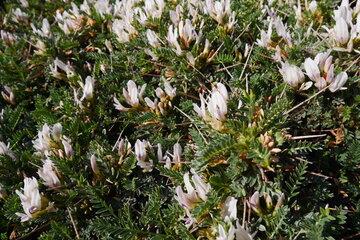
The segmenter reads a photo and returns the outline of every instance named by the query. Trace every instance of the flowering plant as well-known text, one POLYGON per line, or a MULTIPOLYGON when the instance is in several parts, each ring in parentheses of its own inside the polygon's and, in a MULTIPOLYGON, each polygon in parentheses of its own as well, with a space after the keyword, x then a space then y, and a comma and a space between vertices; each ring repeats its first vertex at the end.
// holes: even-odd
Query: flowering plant
POLYGON ((360 231, 360 193, 359 189, 360 143, 360 59, 360 0, 171 0, 5 0, 0 5, 0 239, 189 239, 232 240, 271 239, 357 239, 360 231))

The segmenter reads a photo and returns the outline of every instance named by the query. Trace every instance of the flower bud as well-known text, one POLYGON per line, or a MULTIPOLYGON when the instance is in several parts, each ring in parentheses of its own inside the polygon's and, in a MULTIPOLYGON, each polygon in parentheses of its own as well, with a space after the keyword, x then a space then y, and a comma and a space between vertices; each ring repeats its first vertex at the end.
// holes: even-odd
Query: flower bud
POLYGON ((336 19, 336 23, 334 27, 334 37, 337 42, 341 45, 344 45, 348 43, 350 36, 348 25, 345 20, 341 17, 336 19))
POLYGON ((95 175, 99 175, 100 173, 99 169, 97 165, 96 158, 97 157, 93 154, 92 156, 91 154, 90 160, 91 168, 95 175))
POLYGON ((348 76, 346 72, 341 72, 341 73, 337 75, 333 82, 330 84, 329 89, 332 92, 334 92, 342 88, 343 86, 346 82, 348 78, 348 76))
POLYGON ((304 75, 301 69, 298 67, 294 65, 291 65, 286 62, 284 63, 282 63, 282 68, 280 69, 280 73, 282 74, 284 81, 292 87, 294 88, 298 88, 300 84, 302 84, 304 81, 304 75))

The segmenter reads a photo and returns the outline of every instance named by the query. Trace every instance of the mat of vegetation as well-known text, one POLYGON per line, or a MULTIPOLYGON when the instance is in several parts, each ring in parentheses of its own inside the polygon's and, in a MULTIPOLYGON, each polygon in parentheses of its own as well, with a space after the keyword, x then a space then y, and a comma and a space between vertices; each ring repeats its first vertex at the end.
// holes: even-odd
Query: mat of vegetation
POLYGON ((360 0, 66 0, 4 0, 0 5, 0 239, 200 239, 233 240, 270 239, 360 239, 360 0))

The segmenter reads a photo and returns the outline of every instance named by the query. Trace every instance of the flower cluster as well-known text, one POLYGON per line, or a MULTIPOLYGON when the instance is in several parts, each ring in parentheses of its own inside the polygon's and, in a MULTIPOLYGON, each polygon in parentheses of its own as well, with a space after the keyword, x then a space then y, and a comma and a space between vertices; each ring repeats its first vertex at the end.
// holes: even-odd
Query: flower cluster
POLYGON ((334 16, 335 24, 333 28, 329 29, 325 27, 328 31, 330 37, 335 47, 334 49, 342 51, 346 51, 350 52, 354 50, 354 44, 360 40, 360 1, 358 0, 353 9, 348 0, 343 0, 338 8, 339 9, 334 10, 334 16))
POLYGON ((200 106, 193 104, 195 112, 215 129, 218 130, 222 130, 223 126, 223 122, 226 120, 227 108, 227 102, 229 98, 227 90, 224 84, 220 83, 216 83, 213 88, 210 95, 206 101, 203 94, 200 94, 200 99, 201 101, 200 106))
POLYGON ((85 84, 84 84, 81 82, 79 82, 82 92, 82 96, 79 100, 78 96, 79 90, 74 89, 74 97, 75 103, 81 107, 82 109, 83 105, 82 103, 85 101, 91 101, 93 98, 94 91, 95 79, 90 76, 88 76, 85 80, 85 84))
POLYGON ((45 185, 51 188, 54 188, 59 186, 60 185, 60 181, 58 177, 58 172, 54 164, 50 159, 46 159, 44 162, 43 167, 41 168, 39 168, 38 173, 39 177, 43 180, 45 185))
POLYGON ((175 169, 180 168, 181 164, 182 147, 181 146, 179 143, 175 143, 173 147, 173 154, 170 154, 167 150, 164 156, 163 154, 161 144, 158 144, 157 157, 159 162, 161 162, 165 163, 165 168, 171 169, 173 163, 175 169))
POLYGON ((347 238, 355 227, 357 197, 359 126, 359 84, 360 0, 340 0, 330 4, 314 0, 299 1, 164 0, 88 0, 38 1, 18 0, 1 5, 0 23, 0 212, 6 215, 0 221, 0 232, 6 228, 4 237, 32 236, 68 238, 104 237, 108 238, 161 239, 170 236, 175 239, 249 240, 256 239, 305 239, 317 234, 321 237, 347 238), (19 221, 37 220, 19 226, 14 219, 15 214, 20 217, 19 221), (55 209, 59 208, 58 214, 47 214, 55 209), (309 196, 319 200, 309 203, 309 196))
POLYGON ((137 161, 137 165, 142 168, 144 172, 151 172, 153 168, 153 160, 147 156, 147 149, 150 148, 151 148, 151 146, 149 142, 145 140, 140 140, 138 139, 135 144, 135 154, 137 161))
POLYGON ((70 158, 73 154, 73 149, 71 145, 71 141, 69 138, 62 134, 62 124, 58 123, 51 126, 47 125, 49 124, 44 124, 41 131, 38 132, 38 138, 33 141, 34 148, 37 150, 37 154, 43 156, 50 156, 54 155, 63 158, 65 157, 70 158))
POLYGON ((190 181, 190 176, 189 172, 186 172, 183 177, 184 182, 186 191, 185 193, 180 185, 175 188, 176 194, 175 198, 184 209, 187 215, 186 225, 189 227, 197 220, 192 217, 190 212, 199 202, 207 200, 207 195, 211 189, 210 184, 204 182, 204 181, 192 168, 191 171, 192 175, 191 178, 193 185, 190 181))
POLYGON ((44 212, 51 211, 55 210, 52 203, 48 203, 46 199, 42 196, 40 194, 38 187, 38 183, 36 179, 37 178, 26 178, 28 177, 24 178, 24 183, 23 192, 16 190, 16 193, 20 198, 24 213, 16 213, 17 216, 21 217, 21 222, 27 221, 38 216, 44 212))
MULTIPOLYGON (((325 89, 327 86, 332 93, 338 90, 342 89, 348 78, 347 73, 344 71, 335 76, 334 69, 334 65, 332 62, 333 57, 330 55, 330 51, 317 54, 314 59, 308 58, 305 59, 304 66, 305 71, 308 77, 313 81, 315 86, 320 90, 325 89)), ((292 87, 299 90, 306 90, 310 88, 313 84, 312 82, 305 82, 304 72, 299 67, 290 64, 286 62, 285 63, 281 62, 282 68, 279 70, 282 75, 285 83, 289 84, 292 87)))
POLYGON ((124 107, 115 96, 114 99, 115 105, 114 103, 115 109, 116 109, 120 111, 128 111, 132 108, 138 108, 140 105, 140 101, 144 100, 143 99, 143 95, 146 87, 146 83, 140 88, 138 87, 134 81, 130 80, 127 83, 127 89, 123 87, 123 96, 127 104, 131 106, 130 107, 124 107))
POLYGON ((348 78, 346 72, 340 72, 335 78, 334 71, 334 65, 332 62, 332 56, 330 56, 330 52, 323 52, 325 53, 320 53, 316 55, 315 59, 308 58, 305 60, 304 67, 307 74, 310 79, 315 82, 315 86, 320 90, 326 88, 324 87, 329 86, 329 91, 334 92, 342 88, 342 87, 346 82, 348 78))

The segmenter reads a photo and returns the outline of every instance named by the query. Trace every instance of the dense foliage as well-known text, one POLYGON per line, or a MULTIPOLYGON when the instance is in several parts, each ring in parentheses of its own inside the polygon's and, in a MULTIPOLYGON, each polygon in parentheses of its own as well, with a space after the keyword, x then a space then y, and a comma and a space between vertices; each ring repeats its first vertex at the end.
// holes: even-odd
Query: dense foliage
POLYGON ((2 1, 0 17, 0 178, 0 239, 219 239, 358 239, 360 235, 360 94, 360 1, 231 0, 19 0, 2 1))

